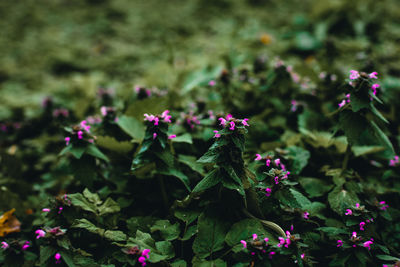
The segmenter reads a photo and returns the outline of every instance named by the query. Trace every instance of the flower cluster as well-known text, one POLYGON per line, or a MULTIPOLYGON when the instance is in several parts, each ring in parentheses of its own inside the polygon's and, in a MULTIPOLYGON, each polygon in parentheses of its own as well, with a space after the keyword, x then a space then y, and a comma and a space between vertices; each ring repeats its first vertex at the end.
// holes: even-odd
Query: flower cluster
POLYGON ((69 111, 67 109, 63 108, 57 108, 59 109, 55 109, 52 114, 54 118, 59 118, 63 117, 64 118, 68 118, 69 116, 69 111))
POLYGON ((83 120, 80 124, 73 127, 71 131, 71 132, 73 136, 71 137, 68 136, 64 138, 65 141, 67 146, 69 145, 72 139, 76 137, 77 140, 84 140, 86 136, 86 138, 89 143, 93 143, 95 138, 95 136, 92 136, 90 131, 91 127, 88 123, 87 120, 83 120))
MULTIPOLYGON (((372 79, 378 79, 377 75, 379 74, 377 72, 373 72, 368 74, 363 72, 359 72, 355 70, 350 70, 350 74, 349 79, 351 80, 348 84, 354 87, 356 86, 358 78, 359 79, 369 80, 372 79)), ((372 94, 375 95, 377 94, 377 90, 380 86, 379 84, 375 83, 373 83, 371 87, 372 91, 372 94)))
POLYGON ((103 117, 115 122, 119 121, 118 120, 118 118, 116 116, 116 109, 113 107, 109 107, 103 106, 100 108, 101 114, 103 117))
POLYGON ((166 123, 171 123, 171 115, 168 115, 170 111, 169 110, 165 110, 161 115, 154 115, 150 114, 150 115, 146 113, 147 114, 144 114, 145 119, 144 120, 146 121, 153 122, 155 126, 157 126, 159 125, 159 121, 162 121, 166 123))
POLYGON ((345 96, 345 100, 344 98, 338 105, 340 109, 341 108, 344 107, 346 103, 350 103, 350 94, 346 94, 345 96))
POLYGON ((181 124, 188 127, 188 128, 192 130, 194 129, 196 125, 200 125, 200 123, 199 116, 194 115, 194 110, 193 112, 192 110, 187 113, 182 112, 180 113, 180 117, 176 122, 178 125, 181 124))
POLYGON ((270 168, 274 168, 279 170, 280 171, 275 174, 277 174, 274 178, 274 180, 275 184, 279 184, 279 181, 285 179, 287 179, 291 172, 286 170, 286 166, 282 163, 280 158, 278 158, 274 159, 273 157, 269 156, 263 157, 259 154, 256 154, 255 162, 256 161, 266 160, 265 161, 265 163, 266 167, 270 168))
MULTIPOLYGON (((227 114, 225 118, 222 117, 218 118, 219 124, 221 126, 230 130, 230 131, 234 131, 239 125, 244 126, 244 127, 249 126, 248 121, 249 120, 248 118, 242 119, 235 119, 231 114, 227 114)), ((214 130, 214 138, 220 138, 221 136, 220 132, 216 130, 214 130)))
POLYGON ((148 89, 150 88, 147 88, 139 86, 134 86, 134 91, 136 94, 138 99, 142 99, 147 98, 154 96, 163 96, 167 94, 167 91, 165 90, 161 90, 155 87, 148 89))
POLYGON ((138 261, 142 266, 146 266, 147 265, 146 260, 150 259, 149 258, 150 249, 146 249, 140 250, 139 247, 135 246, 133 247, 127 248, 123 248, 122 251, 123 252, 128 255, 141 255, 138 257, 138 261))

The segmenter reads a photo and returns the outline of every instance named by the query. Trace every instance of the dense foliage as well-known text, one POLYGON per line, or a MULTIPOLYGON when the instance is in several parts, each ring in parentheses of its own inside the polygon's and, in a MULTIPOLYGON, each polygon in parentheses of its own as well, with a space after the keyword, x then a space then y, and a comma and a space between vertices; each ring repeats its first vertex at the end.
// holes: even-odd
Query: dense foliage
MULTIPOLYGON (((2 87, 6 93, 22 83, 36 81, 52 87, 64 80, 67 85, 44 97, 40 106, 24 106, 26 99, 15 99, 0 110, 0 243, 0 265, 5 266, 173 266, 387 266, 400 264, 400 160, 396 153, 399 149, 399 120, 396 116, 400 86, 397 66, 382 63, 397 50, 380 51, 374 47, 387 38, 388 48, 399 37, 398 28, 389 26, 390 16, 378 16, 387 9, 377 7, 372 16, 365 16, 365 8, 376 8, 371 0, 350 10, 348 1, 338 1, 330 15, 320 6, 311 17, 292 23, 293 31, 277 40, 265 32, 259 39, 241 43, 251 53, 225 52, 223 63, 210 60, 206 66, 178 71, 175 63, 163 67, 177 70, 164 73, 160 70, 153 72, 166 78, 154 78, 154 84, 133 86, 117 82, 117 88, 97 88, 95 96, 80 89, 96 87, 114 74, 126 82, 126 70, 120 66, 112 72, 102 57, 90 62, 104 63, 95 69, 77 55, 54 63, 52 76, 41 79, 28 73, 19 80, 7 66, 3 70, 2 87), (92 78, 100 73, 108 73, 98 80, 92 78), (278 49, 280 40, 285 46, 278 49)), ((278 8, 273 2, 268 4, 253 0, 232 4, 226 1, 199 1, 187 7, 212 17, 215 11, 231 10, 234 15, 239 6, 258 14, 260 7, 278 8)), ((106 23, 113 20, 112 9, 118 14, 125 14, 120 1, 102 1, 98 8, 105 19, 91 25, 104 34, 111 29, 117 38, 123 35, 106 23)), ((196 27, 182 24, 182 32, 196 27)), ((55 2, 46 9, 58 9, 55 2)), ((126 60, 114 56, 116 62, 126 60)), ((17 4, 15 10, 25 10, 17 4)), ((220 25, 215 18, 212 25, 220 25)), ((193 24, 202 20, 195 17, 193 24)), ((148 83, 153 82, 149 73, 148 83)))

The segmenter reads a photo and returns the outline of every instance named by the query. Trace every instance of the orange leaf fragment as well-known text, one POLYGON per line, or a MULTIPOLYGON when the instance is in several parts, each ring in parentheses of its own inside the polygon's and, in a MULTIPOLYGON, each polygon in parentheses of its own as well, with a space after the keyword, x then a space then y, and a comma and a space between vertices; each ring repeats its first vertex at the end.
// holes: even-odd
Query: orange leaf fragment
POLYGON ((4 213, 0 218, 0 237, 3 237, 8 234, 15 232, 20 232, 20 227, 21 223, 20 222, 13 214, 15 212, 15 208, 12 209, 4 213))

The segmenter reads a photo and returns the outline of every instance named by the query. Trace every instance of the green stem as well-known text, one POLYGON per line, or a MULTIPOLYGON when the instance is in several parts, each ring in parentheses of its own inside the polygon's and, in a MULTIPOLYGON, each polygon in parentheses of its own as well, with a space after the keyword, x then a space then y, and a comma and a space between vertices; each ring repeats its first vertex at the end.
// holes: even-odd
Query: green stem
POLYGON ((349 158, 351 154, 351 149, 350 144, 348 144, 346 150, 344 159, 342 165, 342 173, 347 169, 349 158))
POLYGON ((158 180, 162 197, 163 201, 164 207, 166 214, 168 214, 169 205, 168 204, 168 195, 167 195, 165 186, 164 179, 162 176, 158 176, 158 180))

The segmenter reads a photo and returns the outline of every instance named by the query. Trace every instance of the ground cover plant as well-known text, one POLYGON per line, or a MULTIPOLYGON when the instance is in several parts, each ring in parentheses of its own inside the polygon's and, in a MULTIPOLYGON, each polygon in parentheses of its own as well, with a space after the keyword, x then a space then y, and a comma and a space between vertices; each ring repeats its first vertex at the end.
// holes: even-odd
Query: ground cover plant
MULTIPOLYGON (((69 29, 87 30, 82 39, 58 51, 49 51, 46 59, 35 58, 34 51, 23 50, 29 44, 12 38, 0 41, 2 46, 13 42, 22 50, 9 53, 0 70, 3 106, 0 110, 0 265, 5 266, 264 266, 400 266, 400 242, 399 121, 396 115, 400 90, 397 47, 400 29, 393 23, 399 11, 390 0, 381 5, 372 1, 351 4, 347 1, 332 2, 326 9, 313 1, 304 1, 291 22, 278 17, 277 21, 263 16, 268 8, 282 15, 294 9, 293 5, 259 1, 198 1, 183 5, 175 20, 173 10, 163 29, 153 30, 162 40, 158 43, 138 30, 161 23, 156 13, 171 6, 150 1, 148 5, 133 1, 70 2, 73 12, 54 17, 51 12, 65 10, 64 0, 39 8, 31 2, 33 28, 22 36, 36 46, 51 47, 55 40, 64 46, 66 39, 53 39, 51 21, 70 38, 69 29), (193 50, 206 33, 212 33, 220 57, 209 55, 197 56, 193 50), (128 31, 138 32, 138 46, 149 47, 142 53, 125 48, 128 31), (90 59, 81 57, 93 43, 93 35, 99 36, 90 59), (153 8, 154 14, 132 22, 140 11, 148 11, 153 8), (28 98, 15 96, 25 87, 33 89, 28 98), (43 40, 31 40, 29 35, 42 29, 43 40), (193 15, 192 20, 184 25, 180 19, 186 14, 193 15), (238 42, 232 48, 223 48, 227 40, 238 42), (39 67, 27 70, 23 65, 37 63, 39 67), (220 19, 221 12, 232 14, 230 19, 220 19), (83 22, 83 29, 76 26, 76 18, 83 22), (194 37, 189 33, 202 24, 194 37), (167 63, 152 63, 153 57, 167 63), (167 54, 155 55, 158 48, 167 54), (303 13, 311 7, 313 14, 303 13), (193 65, 184 60, 200 62, 193 65), (205 17, 211 19, 202 26, 205 17), (246 18, 244 26, 238 22, 246 18)), ((26 13, 27 6, 2 4, 16 12, 8 18, 14 19, 26 13)), ((6 29, 15 33, 20 24, 16 22, 6 29)))

